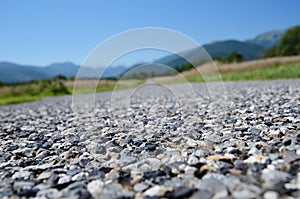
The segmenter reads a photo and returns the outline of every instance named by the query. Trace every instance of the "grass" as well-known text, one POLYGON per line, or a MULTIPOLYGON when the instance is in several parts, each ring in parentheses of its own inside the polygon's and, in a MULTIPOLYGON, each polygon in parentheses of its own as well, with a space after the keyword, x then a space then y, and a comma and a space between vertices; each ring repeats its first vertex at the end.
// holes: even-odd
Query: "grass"
MULTIPOLYGON (((300 78, 300 63, 298 64, 286 64, 277 66, 273 66, 266 68, 256 69, 249 71, 230 72, 226 72, 221 74, 223 82, 224 81, 237 81, 258 80, 266 80, 283 79, 300 78)), ((193 76, 195 77, 190 77, 187 79, 191 82, 204 82, 204 78, 200 76, 193 76)), ((221 80, 219 79, 217 75, 205 75, 206 80, 211 81, 221 80)))
POLYGON ((53 96, 73 94, 80 94, 91 93, 95 92, 95 87, 97 85, 96 92, 100 92, 116 90, 122 89, 129 88, 139 85, 144 82, 141 80, 128 80, 124 81, 108 80, 84 79, 77 80, 76 84, 77 88, 73 91, 74 80, 70 80, 55 78, 47 80, 39 80, 25 83, 21 83, 12 85, 8 85, 0 86, 0 105, 11 104, 26 102, 34 101, 43 99, 44 97, 53 96))
POLYGON ((0 105, 7 104, 11 104, 32 101, 39 100, 47 96, 53 96, 58 95, 69 94, 71 93, 68 88, 64 85, 63 80, 62 80, 58 78, 53 78, 55 79, 47 80, 40 80, 24 83, 15 84, 11 85, 5 85, 0 87, 0 105))
MULTIPOLYGON (((96 92, 101 92, 117 90, 125 89, 130 88, 143 84, 146 81, 144 80, 136 80, 130 79, 132 80, 118 80, 120 81, 114 80, 100 80, 98 83, 98 80, 90 80, 93 81, 97 81, 97 85, 96 92)), ((90 84, 84 80, 82 81, 84 82, 80 82, 82 80, 79 80, 79 85, 77 83, 76 89, 73 90, 73 86, 74 82, 69 82, 68 86, 72 92, 72 94, 84 94, 91 93, 95 92, 95 82, 91 84, 90 84)))
POLYGON ((11 97, 7 97, 5 98, 1 97, 0 100, 0 105, 11 104, 13 104, 20 103, 33 101, 40 100, 44 97, 42 96, 13 96, 11 97))
MULTIPOLYGON (((93 88, 80 88, 82 89, 77 89, 73 91, 73 90, 71 91, 73 95, 74 94, 86 94, 95 92, 95 89, 93 88)), ((114 90, 115 87, 111 85, 107 85, 109 86, 104 86, 98 87, 96 88, 96 92, 101 92, 110 91, 114 90)))

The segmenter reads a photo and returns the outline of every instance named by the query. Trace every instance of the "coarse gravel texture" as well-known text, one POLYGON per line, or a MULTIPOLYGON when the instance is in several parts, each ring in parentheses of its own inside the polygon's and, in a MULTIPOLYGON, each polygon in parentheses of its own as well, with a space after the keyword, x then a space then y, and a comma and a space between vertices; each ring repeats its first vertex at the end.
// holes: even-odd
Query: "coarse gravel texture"
MULTIPOLYGON (((74 113, 72 107, 72 96, 52 97, 36 102, 4 106, 0 106, 0 198, 86 198, 109 199, 143 198, 147 199, 166 198, 174 199, 179 198, 263 198, 267 199, 280 198, 300 198, 300 80, 277 80, 279 81, 231 82, 224 83, 225 94, 221 83, 210 83, 213 92, 209 93, 205 84, 192 84, 196 95, 191 92, 188 84, 171 85, 167 88, 149 84, 136 90, 115 91, 111 101, 112 92, 97 93, 95 106, 91 112, 83 103, 74 113), (130 101, 125 101, 126 97, 130 96, 130 101)), ((86 97, 78 94, 77 99, 86 97)))

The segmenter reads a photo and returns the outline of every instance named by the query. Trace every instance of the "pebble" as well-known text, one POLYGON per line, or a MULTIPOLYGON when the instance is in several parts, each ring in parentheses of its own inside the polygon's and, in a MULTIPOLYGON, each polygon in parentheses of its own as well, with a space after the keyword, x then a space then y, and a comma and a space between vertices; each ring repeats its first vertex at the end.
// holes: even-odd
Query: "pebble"
POLYGON ((134 194, 130 191, 124 190, 122 186, 118 183, 110 183, 106 184, 99 180, 95 180, 95 181, 90 182, 87 187, 88 190, 94 198, 99 199, 107 199, 121 197, 132 197, 133 195, 134 194))
POLYGON ((143 183, 137 183, 139 184, 135 184, 134 187, 134 191, 138 192, 142 192, 148 188, 148 185, 147 185, 143 183))
POLYGON ((238 199, 245 199, 254 198, 256 197, 255 193, 254 193, 249 190, 243 189, 245 190, 238 190, 233 192, 233 198, 238 199))
POLYGON ((266 199, 277 198, 300 198, 300 170, 300 114, 299 110, 300 80, 281 80, 276 81, 224 83, 227 93, 227 105, 223 106, 225 101, 221 86, 216 86, 218 97, 210 101, 205 84, 193 84, 197 97, 190 93, 185 84, 169 85, 178 94, 179 106, 175 106, 175 99, 164 92, 159 94, 152 88, 146 88, 146 95, 135 93, 132 97, 131 105, 127 107, 124 101, 130 95, 129 90, 115 91, 117 106, 111 107, 111 92, 97 93, 95 106, 92 112, 82 104, 80 114, 72 111, 72 96, 49 97, 41 101, 0 107, 0 198, 116 198, 153 198, 262 198, 266 199))
POLYGON ((156 185, 146 190, 143 195, 146 196, 153 197, 157 196, 158 197, 163 197, 167 192, 171 190, 169 187, 162 186, 156 185))
POLYGON ((38 175, 38 179, 42 180, 47 179, 54 173, 52 172, 44 172, 38 175))
POLYGON ((177 199, 183 198, 187 198, 193 195, 193 193, 197 190, 193 188, 184 187, 182 186, 180 187, 179 187, 172 191, 168 192, 167 192, 165 196, 168 198, 177 199))
POLYGON ((273 191, 266 191, 263 196, 264 199, 277 199, 279 195, 277 192, 273 191))
POLYGON ((60 198, 61 194, 58 190, 53 188, 48 188, 50 189, 41 190, 37 192, 36 197, 38 198, 42 198, 53 199, 60 198))
POLYGON ((212 155, 210 157, 209 155, 206 159, 208 160, 217 161, 232 162, 231 161, 228 157, 220 155, 212 155))
MULTIPOLYGON (((199 198, 204 199, 209 199, 213 198, 213 193, 210 192, 206 190, 200 190, 198 191, 192 195, 191 199, 201 199, 199 198)), ((217 198, 216 196, 215 198, 217 198)))
POLYGON ((272 184, 276 184, 289 181, 293 177, 290 174, 282 171, 267 168, 262 171, 262 177, 264 180, 264 182, 272 184))

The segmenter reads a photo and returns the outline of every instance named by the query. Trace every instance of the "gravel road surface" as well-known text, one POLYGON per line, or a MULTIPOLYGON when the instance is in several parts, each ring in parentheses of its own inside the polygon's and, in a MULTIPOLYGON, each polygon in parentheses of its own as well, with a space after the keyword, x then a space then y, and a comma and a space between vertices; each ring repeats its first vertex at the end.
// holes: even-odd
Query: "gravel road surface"
MULTIPOLYGON (((300 80, 280 80, 274 81, 224 83, 225 92, 220 84, 210 84, 214 90, 209 97, 205 84, 192 84, 193 93, 188 84, 173 85, 168 88, 148 84, 135 90, 125 90, 114 92, 97 93, 95 107, 91 110, 83 104, 78 106, 75 113, 72 108, 72 96, 52 97, 41 101, 0 107, 0 198, 82 198, 115 199, 143 198, 147 199, 166 198, 174 199, 185 198, 201 199, 212 198, 262 198, 266 199, 287 198, 300 198, 300 80)), ((79 95, 77 99, 84 99, 86 95, 79 95)))

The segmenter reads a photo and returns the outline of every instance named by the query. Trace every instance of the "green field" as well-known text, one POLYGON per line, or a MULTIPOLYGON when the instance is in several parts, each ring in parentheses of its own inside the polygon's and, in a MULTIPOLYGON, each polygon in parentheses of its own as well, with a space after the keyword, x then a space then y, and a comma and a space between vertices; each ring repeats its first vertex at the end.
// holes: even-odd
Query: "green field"
MULTIPOLYGON (((257 69, 249 71, 237 72, 229 72, 221 74, 222 80, 225 81, 238 81, 259 80, 266 80, 283 79, 300 78, 300 64, 289 64, 287 65, 274 66, 270 67, 261 69, 257 69)), ((188 78, 188 81, 193 82, 204 82, 204 78, 200 76, 194 76, 196 77, 192 77, 188 78)), ((216 75, 205 75, 205 79, 209 81, 213 81, 220 80, 220 77, 216 75)))
POLYGON ((5 98, 1 97, 0 100, 0 105, 9 104, 13 104, 27 102, 33 101, 40 100, 44 97, 42 96, 13 96, 11 97, 3 97, 5 98))
POLYGON ((101 80, 99 81, 94 79, 92 80, 79 80, 79 87, 73 91, 74 80, 68 80, 57 78, 47 80, 38 80, 30 82, 10 85, 4 85, 0 86, 0 105, 8 104, 12 104, 26 102, 34 101, 43 99, 44 97, 74 94, 78 94, 91 93, 95 92, 94 85, 95 81, 99 84, 96 89, 96 92, 101 92, 130 88, 141 84, 145 81, 141 80, 133 80, 119 81, 116 87, 117 80, 101 80), (93 83, 90 82, 94 81, 93 83))

